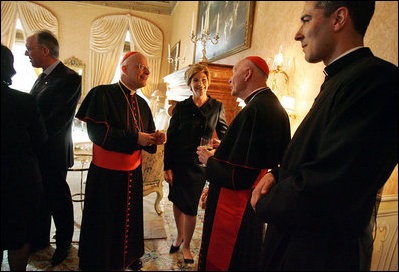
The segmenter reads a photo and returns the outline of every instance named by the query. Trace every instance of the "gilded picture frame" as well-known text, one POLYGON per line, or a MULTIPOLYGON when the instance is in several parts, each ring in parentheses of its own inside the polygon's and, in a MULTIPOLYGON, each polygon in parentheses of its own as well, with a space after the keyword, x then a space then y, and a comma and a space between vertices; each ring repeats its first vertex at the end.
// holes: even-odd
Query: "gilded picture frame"
POLYGON ((86 95, 85 90, 84 92, 85 73, 85 64, 79 59, 74 56, 64 60, 63 63, 68 67, 72 69, 78 73, 80 76, 81 74, 81 82, 82 94, 80 100, 78 104, 80 105, 86 95))

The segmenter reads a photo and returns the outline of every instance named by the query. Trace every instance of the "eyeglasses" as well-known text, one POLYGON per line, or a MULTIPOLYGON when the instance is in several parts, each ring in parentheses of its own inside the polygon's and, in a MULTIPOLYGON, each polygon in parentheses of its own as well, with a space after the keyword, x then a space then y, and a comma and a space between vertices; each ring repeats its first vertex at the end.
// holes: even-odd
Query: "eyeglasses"
POLYGON ((143 71, 146 70, 150 71, 150 67, 147 66, 142 64, 138 64, 137 67, 141 70, 143 71))
POLYGON ((30 47, 26 46, 26 50, 27 52, 31 52, 33 49, 38 48, 36 49, 41 49, 44 47, 38 46, 30 47))

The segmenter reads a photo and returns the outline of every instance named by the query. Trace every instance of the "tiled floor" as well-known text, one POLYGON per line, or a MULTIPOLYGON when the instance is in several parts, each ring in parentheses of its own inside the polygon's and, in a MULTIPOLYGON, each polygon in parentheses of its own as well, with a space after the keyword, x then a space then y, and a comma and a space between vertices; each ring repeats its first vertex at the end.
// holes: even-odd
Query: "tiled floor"
MULTIPOLYGON (((204 211, 199 207, 196 227, 191 244, 191 249, 194 259, 194 264, 188 265, 184 264, 183 259, 183 255, 181 251, 173 254, 169 254, 170 245, 176 236, 176 231, 172 207, 172 203, 167 199, 168 193, 168 185, 164 181, 164 197, 161 202, 160 207, 163 212, 162 215, 165 225, 165 230, 167 235, 167 239, 159 239, 145 240, 145 254, 141 259, 143 263, 142 271, 193 271, 197 270, 198 258, 199 250, 201 242, 202 228, 204 211)), ((78 248, 78 243, 74 243, 69 255, 65 261, 56 267, 52 267, 49 262, 54 250, 53 243, 50 248, 35 253, 31 258, 27 267, 27 271, 78 271, 78 258, 77 254, 78 248)), ((5 252, 1 271, 10 271, 7 260, 7 252, 5 252)), ((80 203, 73 203, 76 205, 80 207, 80 203)))

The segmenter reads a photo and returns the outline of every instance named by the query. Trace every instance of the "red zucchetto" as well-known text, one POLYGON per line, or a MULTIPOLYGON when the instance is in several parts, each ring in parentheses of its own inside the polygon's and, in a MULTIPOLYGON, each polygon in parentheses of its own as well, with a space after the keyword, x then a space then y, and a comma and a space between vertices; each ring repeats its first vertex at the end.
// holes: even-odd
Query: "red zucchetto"
POLYGON ((256 56, 251 56, 244 58, 247 59, 251 61, 253 63, 264 72, 267 76, 268 78, 269 74, 269 70, 268 66, 266 62, 263 58, 256 56))
POLYGON ((136 53, 139 53, 135 51, 130 52, 126 53, 122 59, 121 64, 130 56, 136 53))

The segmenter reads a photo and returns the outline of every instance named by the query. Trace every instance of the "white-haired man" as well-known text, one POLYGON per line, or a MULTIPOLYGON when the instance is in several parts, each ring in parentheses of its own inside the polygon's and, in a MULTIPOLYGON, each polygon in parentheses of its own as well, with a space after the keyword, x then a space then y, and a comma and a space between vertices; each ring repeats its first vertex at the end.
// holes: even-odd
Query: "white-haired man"
POLYGON ((26 38, 26 54, 29 58, 33 67, 42 68, 43 72, 33 86, 30 92, 34 97, 44 119, 48 135, 48 140, 38 155, 39 159, 44 191, 44 195, 37 221, 33 223, 34 229, 31 239, 32 252, 46 248, 50 245, 51 216, 53 219, 56 230, 56 249, 50 262, 54 266, 60 264, 68 255, 72 240, 74 229, 74 222, 72 198, 70 189, 66 180, 67 169, 74 164, 72 133, 72 123, 81 94, 81 77, 74 71, 63 64, 59 59, 59 44, 55 36, 47 30, 41 30, 26 38))

